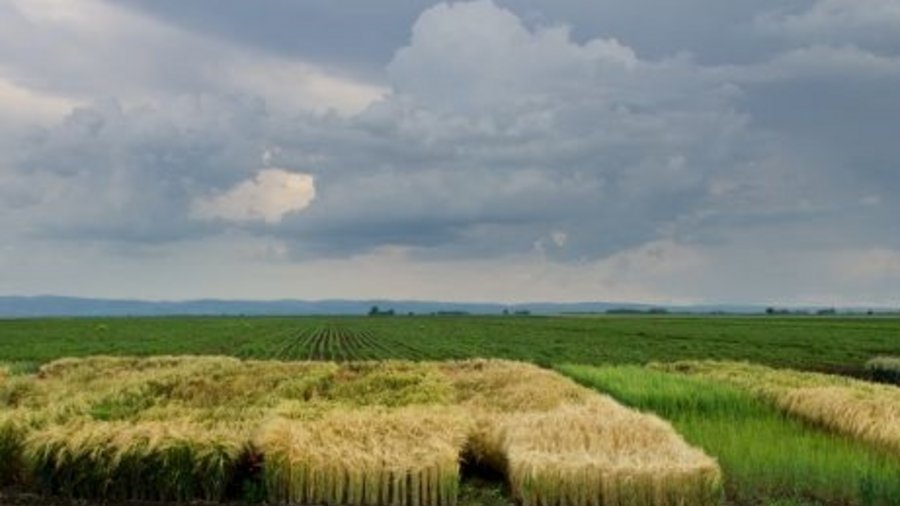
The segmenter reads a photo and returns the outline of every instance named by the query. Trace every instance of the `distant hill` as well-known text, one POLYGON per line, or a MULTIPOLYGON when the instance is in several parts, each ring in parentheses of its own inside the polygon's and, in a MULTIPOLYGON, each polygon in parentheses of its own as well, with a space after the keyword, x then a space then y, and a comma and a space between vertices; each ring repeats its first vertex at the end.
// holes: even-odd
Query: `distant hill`
POLYGON ((470 303, 427 301, 357 300, 323 300, 319 301, 287 300, 260 301, 207 299, 182 301, 150 301, 119 299, 102 299, 50 296, 23 297, 19 296, 1 296, 0 301, 0 317, 87 316, 151 316, 184 315, 355 315, 367 314, 372 306, 377 306, 382 310, 393 309, 396 314, 466 313, 475 314, 499 314, 506 310, 511 313, 526 312, 534 314, 587 313, 604 313, 611 310, 647 311, 652 308, 664 308, 670 311, 701 312, 758 313, 764 308, 752 306, 709 306, 671 307, 642 304, 601 302, 504 304, 494 303, 470 303))

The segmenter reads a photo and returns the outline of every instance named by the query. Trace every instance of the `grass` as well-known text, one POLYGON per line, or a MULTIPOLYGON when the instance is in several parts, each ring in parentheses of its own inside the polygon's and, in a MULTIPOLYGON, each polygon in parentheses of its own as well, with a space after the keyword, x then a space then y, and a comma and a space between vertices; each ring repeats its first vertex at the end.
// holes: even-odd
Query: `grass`
POLYGON ((220 501, 251 496, 276 504, 326 504, 420 506, 455 506, 458 500, 461 458, 481 462, 506 477, 512 494, 524 505, 559 506, 621 506, 715 505, 722 483, 717 465, 701 451, 690 447, 665 421, 630 410, 551 371, 522 363, 492 360, 453 362, 364 362, 360 363, 247 361, 226 357, 100 357, 58 360, 41 366, 36 374, 6 375, 0 383, 0 455, 6 483, 63 497, 109 500, 220 501))
POLYGON ((391 318, 345 317, 201 317, 37 319, 0 320, 0 361, 44 363, 61 357, 98 355, 171 355, 186 354, 223 355, 261 359, 379 360, 383 359, 436 360, 493 357, 527 361, 546 365, 568 362, 599 365, 699 359, 746 360, 761 364, 866 375, 865 362, 878 355, 900 355, 900 319, 876 317, 779 317, 627 316, 571 317, 465 316, 461 317, 399 316, 391 318))
POLYGON ((742 389, 720 381, 633 366, 601 367, 565 365, 558 369, 584 384, 609 394, 629 406, 654 412, 668 419, 687 440, 717 458, 724 472, 726 495, 735 504, 823 504, 900 505, 900 458, 845 437, 832 434, 787 417, 776 408, 742 389))
POLYGON ((779 369, 745 363, 703 361, 699 362, 682 362, 659 366, 671 370, 726 382, 751 392, 771 402, 787 413, 811 423, 867 442, 876 447, 886 448, 900 457, 900 388, 889 385, 882 385, 839 376, 779 369))

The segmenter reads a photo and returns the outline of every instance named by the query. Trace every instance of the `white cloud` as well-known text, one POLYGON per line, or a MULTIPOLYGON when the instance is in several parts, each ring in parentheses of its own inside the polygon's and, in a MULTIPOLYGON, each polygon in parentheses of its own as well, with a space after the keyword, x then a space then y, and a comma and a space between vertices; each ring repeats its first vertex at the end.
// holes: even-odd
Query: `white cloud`
POLYGON ((263 221, 270 224, 279 223, 286 214, 302 210, 309 206, 315 197, 315 188, 313 176, 307 174, 292 172, 276 168, 268 168, 260 171, 253 179, 242 182, 225 192, 215 196, 199 198, 193 202, 192 211, 196 218, 206 220, 220 219, 237 223, 257 221, 263 221))
POLYGON ((582 45, 573 42, 569 29, 563 26, 544 27, 531 30, 511 11, 498 7, 490 0, 439 4, 425 11, 415 23, 409 45, 399 50, 387 69, 397 93, 414 97, 438 109, 449 108, 460 113, 487 108, 518 107, 565 93, 584 94, 583 87, 589 83, 595 93, 601 96, 614 85, 614 81, 604 82, 604 78, 624 74, 641 64, 633 50, 614 39, 593 39, 582 45))

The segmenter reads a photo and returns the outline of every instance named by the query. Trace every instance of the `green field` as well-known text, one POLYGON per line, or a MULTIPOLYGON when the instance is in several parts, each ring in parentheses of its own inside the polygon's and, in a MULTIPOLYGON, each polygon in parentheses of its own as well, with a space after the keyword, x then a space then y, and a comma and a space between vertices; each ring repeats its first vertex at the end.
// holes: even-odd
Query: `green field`
POLYGON ((544 365, 560 363, 606 364, 695 359, 745 360, 764 364, 814 370, 863 374, 866 361, 878 355, 900 355, 900 318, 742 317, 648 317, 644 316, 560 317, 469 316, 461 317, 398 316, 392 317, 214 317, 40 319, 0 320, 0 360, 42 363, 59 357, 101 354, 130 355, 173 354, 219 354, 253 358, 346 360, 396 358, 415 359, 440 359, 482 357, 499 357, 529 361, 544 365))

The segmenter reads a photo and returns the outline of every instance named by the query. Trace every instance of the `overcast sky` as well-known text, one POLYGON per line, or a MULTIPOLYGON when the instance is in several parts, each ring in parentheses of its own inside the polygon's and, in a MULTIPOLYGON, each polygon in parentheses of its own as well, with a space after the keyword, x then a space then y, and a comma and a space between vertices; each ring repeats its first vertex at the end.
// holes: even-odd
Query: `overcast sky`
POLYGON ((0 294, 43 294, 160 299, 217 298, 396 298, 483 301, 627 301, 661 303, 723 302, 777 304, 900 305, 900 3, 896 0, 683 0, 506 0, 442 3, 408 0, 193 0, 1 0, 0 22, 0 294))

